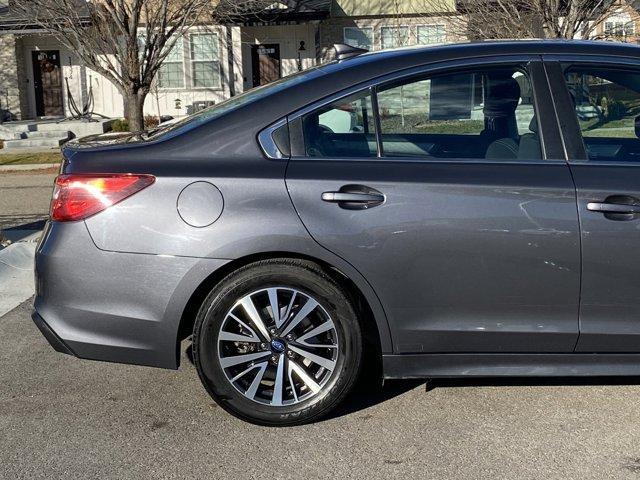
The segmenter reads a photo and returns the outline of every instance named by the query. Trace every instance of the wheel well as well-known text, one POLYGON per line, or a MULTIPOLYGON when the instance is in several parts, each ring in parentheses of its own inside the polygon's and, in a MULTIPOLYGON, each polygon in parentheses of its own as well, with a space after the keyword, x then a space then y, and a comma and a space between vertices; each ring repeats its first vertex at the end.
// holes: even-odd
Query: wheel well
POLYGON ((261 254, 251 255, 233 260, 211 274, 198 286, 186 304, 181 317, 176 345, 177 365, 180 361, 180 342, 192 334, 194 323, 200 307, 211 290, 230 273, 250 263, 271 258, 297 258, 311 261, 317 264, 342 287, 349 297, 357 311, 363 334, 364 352, 363 365, 367 365, 368 375, 373 371, 381 373, 382 362, 380 336, 373 312, 364 295, 353 281, 340 270, 326 262, 313 257, 299 254, 293 254, 289 252, 272 252, 261 254))

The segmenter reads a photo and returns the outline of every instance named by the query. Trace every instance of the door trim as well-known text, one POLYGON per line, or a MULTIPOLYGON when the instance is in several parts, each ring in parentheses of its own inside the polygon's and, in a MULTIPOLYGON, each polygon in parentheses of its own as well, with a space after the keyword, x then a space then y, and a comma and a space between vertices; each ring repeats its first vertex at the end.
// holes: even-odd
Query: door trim
POLYGON ((421 354, 383 355, 383 375, 385 379, 478 377, 518 376, 527 377, 546 377, 559 376, 566 377, 593 376, 640 376, 640 354, 591 354, 587 353, 545 354, 451 354, 421 354))

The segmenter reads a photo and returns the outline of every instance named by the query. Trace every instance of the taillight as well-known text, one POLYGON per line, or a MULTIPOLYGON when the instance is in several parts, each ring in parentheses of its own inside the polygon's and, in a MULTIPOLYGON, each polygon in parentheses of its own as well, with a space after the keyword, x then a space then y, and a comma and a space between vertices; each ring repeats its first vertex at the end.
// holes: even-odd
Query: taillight
POLYGON ((94 215, 144 189, 155 182, 155 177, 151 175, 133 174, 62 174, 56 178, 50 214, 52 220, 61 222, 82 220, 94 215))

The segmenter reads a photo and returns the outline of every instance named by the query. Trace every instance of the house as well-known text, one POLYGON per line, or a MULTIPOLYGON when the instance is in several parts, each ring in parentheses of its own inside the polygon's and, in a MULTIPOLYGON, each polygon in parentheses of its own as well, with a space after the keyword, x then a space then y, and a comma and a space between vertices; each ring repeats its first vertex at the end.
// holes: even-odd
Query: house
MULTIPOLYGON (((178 43, 167 58, 145 103, 145 114, 182 116, 257 86, 310 67, 328 59, 333 43, 346 43, 374 50, 412 44, 435 44, 460 40, 447 29, 448 17, 455 13, 453 7, 444 12, 433 11, 432 2, 411 0, 388 2, 373 0, 280 0, 258 15, 244 17, 225 25, 192 28, 178 43)), ((17 18, 6 5, 0 8, 0 57, 3 67, 0 77, 0 109, 4 112, 2 120, 15 119, 58 118, 71 115, 71 101, 80 106, 92 98, 94 112, 111 118, 122 117, 124 113, 123 98, 111 82, 83 64, 73 52, 27 20, 17 18)))
POLYGON ((594 27, 592 37, 598 39, 628 42, 639 43, 640 39, 640 1, 636 0, 624 1, 626 0, 613 0, 607 7, 606 14, 602 16, 602 20, 594 27))

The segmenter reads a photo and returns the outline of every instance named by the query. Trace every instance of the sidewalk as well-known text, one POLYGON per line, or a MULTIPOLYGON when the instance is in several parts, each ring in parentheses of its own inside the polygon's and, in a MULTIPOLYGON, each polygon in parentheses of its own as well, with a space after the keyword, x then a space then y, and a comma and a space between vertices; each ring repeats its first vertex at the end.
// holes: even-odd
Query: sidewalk
POLYGON ((48 164, 34 164, 0 165, 0 172, 17 171, 44 170, 55 168, 57 169, 60 168, 60 163, 52 163, 48 164))

